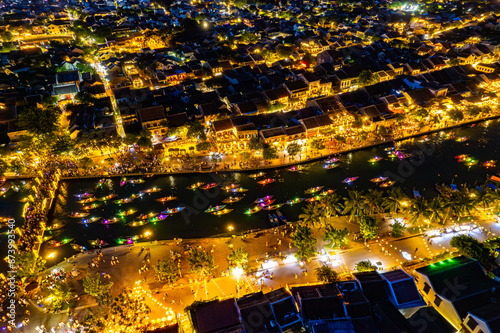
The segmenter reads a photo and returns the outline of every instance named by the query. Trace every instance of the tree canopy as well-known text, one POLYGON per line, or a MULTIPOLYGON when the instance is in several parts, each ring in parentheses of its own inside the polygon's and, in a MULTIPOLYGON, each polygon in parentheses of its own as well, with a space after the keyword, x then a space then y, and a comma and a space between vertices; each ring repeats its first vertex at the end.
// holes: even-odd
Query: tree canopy
POLYGON ((310 258, 315 255, 316 251, 316 245, 317 241, 315 237, 313 236, 311 228, 306 225, 298 225, 294 233, 293 232, 292 240, 294 244, 298 249, 296 255, 299 260, 306 260, 310 258))

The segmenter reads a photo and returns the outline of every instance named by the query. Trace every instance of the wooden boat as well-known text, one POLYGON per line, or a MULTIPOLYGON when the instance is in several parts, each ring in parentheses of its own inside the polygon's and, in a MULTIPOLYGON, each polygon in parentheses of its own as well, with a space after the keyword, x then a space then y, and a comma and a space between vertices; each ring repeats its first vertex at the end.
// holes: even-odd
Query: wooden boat
POLYGON ((264 201, 258 204, 262 207, 264 207, 270 205, 274 202, 276 201, 273 199, 271 199, 269 200, 264 201))
POLYGON ((103 183, 104 185, 105 179, 106 178, 101 178, 103 179, 100 179, 97 183, 95 187, 97 189, 101 187, 102 187, 103 183))
POLYGON ((324 196, 332 194, 336 191, 332 189, 327 189, 329 190, 324 190, 318 194, 321 196, 324 196))
POLYGON ((216 212, 225 208, 226 205, 218 205, 216 206, 209 206, 209 208, 204 211, 207 213, 211 213, 216 212))
POLYGON ((67 216, 74 218, 82 218, 87 216, 91 213, 85 212, 75 212, 71 213, 67 216))
POLYGON ((109 195, 102 197, 98 198, 99 201, 107 201, 115 198, 116 197, 118 196, 115 194, 109 194, 109 195))
POLYGON ((90 210, 98 208, 102 206, 102 203, 93 203, 89 205, 83 207, 84 210, 90 210))
POLYGON ((135 211, 137 210, 131 209, 127 211, 120 211, 115 215, 124 216, 129 216, 137 212, 135 211))
POLYGON ((85 193, 74 194, 74 196, 81 199, 88 198, 94 196, 94 194, 89 192, 83 192, 85 193))
POLYGON ((140 178, 136 179, 132 179, 127 181, 128 183, 133 185, 140 184, 145 182, 144 179, 140 178))
POLYGON ((96 222, 100 220, 102 218, 100 217, 91 217, 86 219, 81 219, 83 220, 78 223, 82 224, 88 224, 96 222))
POLYGON ((293 205, 301 202, 305 200, 305 198, 293 198, 295 199, 291 199, 285 202, 285 204, 289 205, 293 205))
POLYGON ((6 177, 1 177, 0 180, 0 187, 4 185, 6 183, 7 179, 6 177))
POLYGON ((227 208, 220 210, 219 210, 211 213, 214 215, 219 216, 224 215, 229 213, 234 210, 232 209, 227 208))
POLYGON ((306 190, 305 191, 306 194, 312 194, 316 193, 320 191, 325 187, 323 186, 315 186, 317 187, 313 187, 309 188, 306 190))
POLYGON ((238 187, 240 188, 231 189, 230 191, 234 193, 241 193, 246 192, 249 190, 242 187, 238 187))
POLYGON ((438 184, 436 184, 435 187, 437 191, 441 194, 445 196, 449 196, 449 191, 444 187, 438 184))
POLYGON ((273 197, 273 195, 270 195, 260 198, 257 199, 253 202, 257 204, 258 203, 262 203, 266 201, 271 200, 273 197))
POLYGON ((47 242, 49 240, 53 238, 53 236, 51 235, 47 235, 43 237, 43 242, 47 242))
POLYGON ((469 139, 465 136, 461 137, 456 138, 456 141, 459 142, 464 142, 468 140, 469 139))
POLYGON ((241 187, 239 186, 241 185, 237 184, 231 183, 233 184, 226 185, 221 188, 224 190, 229 191, 236 188, 241 187))
POLYGON ((371 182, 378 183, 386 181, 389 178, 387 177, 376 177, 378 178, 374 178, 370 179, 371 182))
POLYGON ((115 204, 123 204, 130 203, 136 198, 132 196, 132 197, 120 199, 114 201, 115 204))
POLYGON ((469 157, 469 155, 467 154, 463 154, 455 156, 459 162, 465 162, 469 157))
POLYGON ((83 199, 78 201, 78 203, 83 204, 91 203, 97 200, 97 198, 93 197, 88 197, 90 198, 83 199))
POLYGON ((265 210, 275 210, 280 208, 284 205, 282 204, 277 204, 273 205, 267 205, 262 208, 265 210))
POLYGON ((139 196, 140 194, 141 196, 145 194, 155 193, 161 191, 161 188, 153 187, 154 188, 144 190, 139 192, 139 196))
POLYGON ((301 165, 296 165, 298 166, 293 166, 289 168, 288 167, 288 171, 295 172, 303 170, 305 168, 301 165))
POLYGON ((465 163, 466 166, 470 167, 475 165, 479 162, 473 158, 469 158, 465 163))
POLYGON ((49 248, 54 248, 59 247, 66 244, 70 243, 72 240, 73 242, 73 238, 67 238, 60 241, 53 240, 49 240, 47 243, 49 248))
POLYGON ((184 209, 186 208, 184 207, 177 207, 173 208, 169 208, 163 211, 162 214, 174 214, 179 212, 183 210, 184 209))
POLYGON ((335 163, 331 163, 329 164, 325 164, 324 167, 326 169, 333 169, 339 166, 339 164, 335 163))
POLYGON ((229 204, 240 201, 240 200, 244 198, 242 197, 235 196, 231 196, 221 201, 224 203, 229 204))
POLYGON ((102 240, 98 239, 94 240, 90 240, 88 241, 91 245, 95 247, 100 246, 105 246, 109 245, 108 243, 102 240))
POLYGON ((268 214, 268 218, 271 225, 271 226, 275 226, 279 225, 279 222, 277 218, 274 214, 268 214))
POLYGON ((339 158, 335 157, 332 157, 324 161, 325 164, 330 164, 335 163, 339 161, 339 158))
POLYGON ((169 216, 166 214, 161 213, 156 216, 152 217, 151 218, 146 221, 148 221, 152 223, 155 223, 163 220, 167 218, 169 216))
POLYGON ((248 209, 244 212, 244 214, 249 215, 256 213, 262 210, 262 207, 258 205, 253 207, 252 207, 248 209))
POLYGON ((106 225, 112 224, 116 223, 120 221, 120 218, 116 217, 114 217, 110 219, 105 219, 100 222, 101 224, 106 225))
POLYGON ((380 187, 386 188, 391 186, 395 184, 395 181, 394 181, 390 180, 392 181, 387 181, 381 184, 380 183, 380 187))
POLYGON ((420 198, 421 196, 419 192, 420 191, 418 191, 414 189, 413 188, 413 193, 415 198, 420 198))
POLYGON ((265 172, 261 172, 263 171, 253 174, 250 174, 249 177, 252 178, 256 179, 257 178, 265 176, 265 172))
POLYGON ((320 196, 318 195, 316 196, 315 196, 305 199, 305 202, 309 202, 308 203, 320 200, 320 196))
POLYGON ((289 222, 287 220, 279 210, 277 210, 276 213, 277 217, 284 223, 285 223, 285 224, 289 222))
POLYGON ((357 177, 351 177, 347 178, 342 181, 344 183, 349 184, 357 180, 360 177, 355 176, 357 177))
POLYGON ((120 182, 120 186, 125 186, 127 184, 127 180, 126 177, 122 177, 124 178, 121 178, 120 182))
POLYGON ((374 163, 375 163, 381 160, 383 158, 379 156, 375 156, 374 158, 369 159, 369 161, 367 162, 374 163))
POLYGON ((483 167, 489 168, 494 167, 496 166, 496 162, 498 161, 495 160, 491 160, 487 161, 483 163, 483 167))
POLYGON ((198 183, 195 183, 187 187, 187 189, 194 190, 199 188, 205 184, 206 183, 200 182, 196 182, 198 183))
POLYGON ((134 221, 126 224, 129 226, 132 227, 144 226, 143 225, 149 224, 149 221, 145 220, 140 220, 138 221, 134 221))
POLYGON ((268 185, 266 184, 274 183, 275 181, 275 179, 270 178, 266 178, 266 179, 256 182, 261 185, 268 185))
POLYGON ((65 224, 61 224, 56 222, 57 223, 55 223, 50 226, 46 227, 46 230, 49 231, 53 231, 61 229, 64 225, 65 224))
POLYGON ((86 247, 76 244, 71 244, 71 246, 74 250, 82 252, 87 250, 86 247))
POLYGON ((140 214, 138 217, 138 219, 143 220, 153 217, 157 215, 157 213, 151 213, 147 214, 140 214))
POLYGON ((168 197, 164 197, 156 199, 156 201, 164 203, 170 201, 177 199, 177 197, 173 196, 166 196, 168 197))
POLYGON ((208 190, 216 187, 220 184, 214 182, 214 183, 207 184, 203 186, 200 187, 200 189, 204 190, 208 190))

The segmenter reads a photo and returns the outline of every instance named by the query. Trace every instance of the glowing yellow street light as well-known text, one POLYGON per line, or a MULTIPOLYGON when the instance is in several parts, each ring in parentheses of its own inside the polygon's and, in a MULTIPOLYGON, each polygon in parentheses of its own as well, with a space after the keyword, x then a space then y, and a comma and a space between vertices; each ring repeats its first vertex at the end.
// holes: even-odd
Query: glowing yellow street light
POLYGON ((233 231, 234 229, 235 228, 231 225, 229 225, 228 228, 229 231, 233 231))

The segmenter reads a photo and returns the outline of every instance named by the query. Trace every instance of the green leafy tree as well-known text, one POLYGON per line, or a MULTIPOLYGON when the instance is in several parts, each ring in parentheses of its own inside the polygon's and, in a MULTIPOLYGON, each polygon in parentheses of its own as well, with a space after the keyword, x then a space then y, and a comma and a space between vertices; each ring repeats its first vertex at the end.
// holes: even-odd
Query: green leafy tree
POLYGON ((93 160, 89 157, 84 157, 79 160, 79 166, 84 169, 90 169, 94 164, 93 160))
POLYGON ((56 136, 55 139, 52 144, 51 149, 53 154, 56 155, 60 155, 67 154, 73 151, 74 151, 76 144, 74 140, 68 135, 62 135, 60 136, 56 136))
POLYGON ((299 219, 307 224, 309 224, 309 223, 313 225, 319 224, 321 217, 320 207, 319 206, 317 202, 310 202, 302 209, 302 213, 299 215, 299 219))
POLYGON ((282 46, 277 47, 276 51, 279 58, 281 59, 290 57, 293 51, 292 51, 291 47, 287 46, 280 45, 282 46))
POLYGON ((358 85, 361 86, 365 86, 375 84, 378 80, 378 76, 373 74, 371 71, 367 70, 362 70, 359 75, 358 80, 358 85))
POLYGON ((9 166, 4 158, 0 158, 0 177, 3 177, 8 169, 9 166))
POLYGON ((448 112, 448 116, 450 119, 451 120, 455 122, 461 121, 464 119, 464 115, 462 111, 455 109, 453 109, 448 112))
POLYGON ((30 251, 24 251, 19 253, 15 256, 16 258, 14 263, 17 267, 17 276, 22 279, 24 278, 28 280, 32 278, 36 278, 40 273, 44 271, 45 267, 45 260, 41 257, 30 251))
POLYGON ((84 291, 91 296, 95 297, 98 299, 108 296, 113 283, 111 282, 106 283, 101 281, 100 274, 96 273, 95 275, 91 275, 87 274, 87 276, 83 279, 83 283, 84 291))
POLYGON ((332 269, 332 267, 328 265, 324 264, 316 268, 315 273, 317 279, 322 283, 333 283, 337 282, 338 278, 338 275, 336 271, 332 269))
POLYGON ((187 129, 187 137, 191 137, 198 138, 203 137, 205 134, 203 125, 198 121, 196 120, 194 120, 190 122, 187 124, 188 131, 187 129))
POLYGON ((253 151, 259 151, 263 149, 264 147, 264 145, 262 141, 257 137, 253 137, 249 140, 248 147, 249 149, 253 151))
POLYGON ((34 106, 28 106, 23 109, 20 113, 18 119, 18 126, 23 129, 28 131, 31 135, 51 134, 55 132, 58 128, 59 118, 61 114, 61 110, 57 107, 53 105, 49 105, 45 104, 41 108, 34 106))
POLYGON ((293 158, 297 155, 300 154, 301 150, 301 146, 297 143, 290 143, 287 147, 286 149, 288 154, 293 158))
POLYGON ((229 262, 232 267, 239 267, 245 270, 245 272, 248 268, 248 252, 245 252, 243 247, 240 247, 236 249, 233 248, 227 258, 229 262))
POLYGON ((104 43, 106 39, 107 38, 112 36, 113 32, 112 28, 109 26, 105 25, 101 25, 95 30, 93 35, 97 43, 104 43))
POLYGON ((317 139, 313 139, 310 145, 312 146, 310 147, 316 151, 317 151, 325 149, 325 143, 324 139, 316 138, 317 139))
POLYGON ((258 41, 258 39, 259 39, 257 35, 251 32, 246 30, 241 35, 241 40, 244 42, 252 44, 258 41))
POLYGON ((311 228, 306 225, 298 225, 294 233, 293 232, 292 240, 297 249, 296 257, 300 260, 306 260, 310 258, 315 255, 316 251, 317 251, 316 247, 317 239, 313 236, 311 228))
POLYGON ((197 144, 196 145, 196 150, 199 151, 205 151, 209 150, 212 146, 213 145, 209 142, 205 141, 206 142, 201 142, 197 144))
POLYGON ((344 214, 349 214, 350 220, 354 220, 358 216, 363 214, 365 210, 366 206, 366 201, 363 192, 355 190, 350 190, 347 197, 344 197, 344 214))
POLYGON ((60 310, 64 308, 69 306, 71 300, 74 296, 74 294, 66 283, 60 282, 59 281, 54 283, 54 284, 49 290, 49 295, 46 301, 47 308, 52 311, 60 310))
POLYGON ((482 243, 473 237, 468 235, 459 235, 453 237, 450 241, 451 246, 456 248, 462 255, 478 260, 481 264, 486 265, 490 265, 493 260, 493 257, 489 249, 482 243))
POLYGON ((174 261, 171 257, 169 257, 162 260, 158 260, 158 261, 153 267, 155 272, 155 276, 158 281, 163 282, 167 282, 168 284, 172 284, 179 279, 179 269, 176 265, 174 261))
POLYGON ((367 215, 363 215, 358 219, 359 229, 360 227, 360 232, 364 239, 371 239, 375 238, 378 234, 377 233, 378 228, 379 230, 379 226, 375 218, 372 217, 367 215))
POLYGON ((266 160, 270 160, 278 158, 278 155, 277 148, 271 145, 266 145, 263 150, 263 158, 266 160))
POLYGON ((405 230, 405 225, 400 222, 396 221, 390 225, 391 227, 391 236, 395 238, 398 238, 402 236, 405 230))
POLYGON ((341 248, 350 242, 348 238, 349 232, 347 228, 341 229, 337 229, 332 226, 333 225, 328 225, 326 228, 325 232, 324 241, 330 242, 329 243, 330 247, 333 248, 341 248))
POLYGON ((403 211, 404 207, 405 207, 404 203, 406 202, 406 198, 402 191, 399 187, 388 191, 386 196, 384 196, 382 203, 382 207, 386 210, 393 214, 403 211))
POLYGON ((370 260, 364 260, 356 263, 355 266, 356 271, 361 272, 373 271, 377 270, 377 266, 373 264, 372 263, 370 260))
POLYGON ((207 278, 216 267, 214 264, 214 257, 210 254, 200 247, 195 247, 189 252, 187 260, 190 266, 189 272, 196 274, 199 274, 207 278))

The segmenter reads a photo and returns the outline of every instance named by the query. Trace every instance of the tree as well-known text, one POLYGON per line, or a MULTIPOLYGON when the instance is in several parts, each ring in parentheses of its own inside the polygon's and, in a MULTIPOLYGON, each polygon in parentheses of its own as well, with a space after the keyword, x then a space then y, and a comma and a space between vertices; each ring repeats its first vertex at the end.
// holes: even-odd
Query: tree
POLYGON ((214 261, 214 257, 206 252, 205 250, 200 247, 195 247, 189 252, 187 260, 190 266, 189 272, 196 274, 199 274, 207 278, 211 273, 213 269, 215 269, 214 261))
POLYGON ((318 280, 322 283, 333 283, 337 282, 338 278, 337 272, 332 269, 329 265, 324 264, 319 267, 316 268, 315 273, 318 280))
POLYGON ((299 219, 308 224, 310 223, 314 225, 319 222, 321 216, 320 209, 317 202, 310 202, 302 209, 302 213, 299 215, 299 219))
POLYGON ((106 283, 102 282, 100 278, 100 274, 96 273, 95 275, 91 275, 87 274, 87 276, 83 279, 83 283, 84 291, 91 296, 96 297, 98 300, 109 295, 110 288, 112 287, 113 283, 111 282, 106 283))
POLYGON ((252 44, 258 41, 258 39, 259 39, 257 35, 249 31, 245 30, 241 35, 241 40, 244 42, 252 44))
POLYGON ((84 157, 80 159, 79 162, 80 167, 84 169, 90 169, 94 164, 93 160, 89 157, 84 157))
POLYGON ((113 31, 111 27, 106 25, 101 25, 94 31, 93 35, 97 43, 104 43, 107 37, 110 37, 113 33, 113 31))
POLYGON ((0 158, 0 177, 3 177, 8 168, 8 165, 5 159, 4 158, 0 158))
POLYGON ((290 57, 292 53, 292 51, 291 47, 281 45, 279 46, 278 46, 276 50, 277 52, 278 57, 281 59, 290 57))
POLYGON ((139 134, 139 136, 136 142, 136 145, 142 148, 152 148, 153 146, 150 133, 147 131, 141 131, 139 134))
POLYGON ((179 277, 179 269, 176 265, 174 261, 171 257, 169 257, 162 260, 158 260, 158 261, 153 267, 155 272, 155 276, 158 281, 162 282, 166 282, 169 284, 173 284, 179 277))
POLYGON ((40 273, 44 271, 45 267, 45 260, 41 257, 30 251, 24 251, 17 254, 15 261, 15 265, 17 265, 17 276, 22 279, 24 278, 28 280, 32 278, 36 278, 40 273))
POLYGON ((488 248, 484 246, 484 244, 480 242, 472 236, 461 234, 463 235, 454 236, 450 241, 450 245, 456 248, 462 255, 478 260, 481 264, 486 265, 490 265, 493 260, 493 256, 488 248))
POLYGON ((358 272, 362 272, 373 271, 377 270, 377 266, 373 264, 372 263, 370 260, 362 260, 364 261, 360 261, 355 264, 355 268, 358 272))
POLYGON ((61 110, 57 107, 53 105, 43 105, 41 108, 36 106, 27 106, 20 112, 18 120, 18 126, 23 129, 28 131, 31 135, 51 134, 55 132, 58 128, 59 118, 61 114, 61 110))
POLYGON ((68 135, 62 135, 60 136, 56 136, 55 139, 52 144, 51 149, 53 154, 56 155, 60 155, 67 154, 73 151, 75 147, 75 141, 68 135))
POLYGON ((352 190, 348 190, 348 196, 344 198, 344 209, 343 214, 349 214, 350 220, 354 220, 358 216, 363 214, 366 207, 366 201, 362 191, 352 190))
POLYGON ((277 149, 276 147, 270 145, 266 145, 263 150, 263 158, 266 160, 270 160, 278 158, 278 154, 277 149))
POLYGON ((409 206, 408 211, 408 213, 410 217, 410 222, 415 225, 422 218, 428 220, 432 214, 431 209, 430 211, 427 199, 421 197, 417 197, 419 198, 412 199, 409 206))
POLYGON ((328 225, 326 228, 325 232, 324 241, 328 241, 331 248, 341 248, 347 244, 349 243, 348 237, 349 233, 350 232, 346 229, 348 228, 341 229, 337 229, 332 226, 333 225, 328 225))
POLYGON ((379 226, 375 218, 372 217, 367 215, 363 215, 358 219, 358 223, 360 228, 360 232, 364 239, 372 239, 376 237, 377 235, 377 231, 379 228, 379 226))
POLYGON ((241 268, 246 271, 248 268, 248 253, 244 251, 244 247, 242 247, 235 249, 233 248, 227 258, 231 267, 237 267, 241 268))
POLYGON ((191 137, 198 138, 203 135, 205 134, 203 125, 198 121, 196 120, 194 120, 186 124, 188 129, 187 132, 187 137, 191 137))
POLYGON ((297 143, 290 143, 287 147, 286 149, 288 154, 293 158, 297 155, 300 154, 301 150, 301 146, 297 143))
POLYGON ((386 210, 388 210, 391 214, 395 214, 402 211, 404 206, 403 203, 407 201, 405 201, 405 197, 400 187, 388 191, 386 196, 383 199, 382 203, 382 207, 386 210))
POLYGON ((368 70, 362 70, 359 75, 358 80, 358 86, 362 86, 371 85, 377 82, 378 81, 378 77, 368 70))
POLYGON ((257 137, 253 137, 249 140, 248 147, 249 149, 253 151, 258 151, 263 149, 264 145, 262 141, 257 137))
POLYGON ((316 150, 316 151, 325 149, 325 144, 324 139, 317 138, 313 140, 312 139, 311 145, 310 143, 312 149, 316 150))
POLYGON ((463 112, 459 110, 455 109, 453 109, 448 112, 448 116, 452 121, 457 122, 463 120, 464 116, 463 112))
POLYGON ((197 144, 196 145, 196 150, 199 151, 206 151, 210 149, 212 145, 210 142, 204 141, 206 142, 201 142, 197 144))
POLYGON ((382 210, 383 196, 382 192, 376 189, 369 189, 365 197, 367 209, 368 214, 377 214, 382 213, 382 210))
POLYGON ((84 319, 84 325, 88 328, 88 332, 93 333, 106 333, 117 332, 121 333, 136 332, 147 323, 149 315, 151 311, 149 307, 145 302, 145 297, 131 297, 133 296, 125 291, 110 301, 101 303, 100 306, 94 309, 90 309, 84 319))
POLYGON ((398 238, 402 236, 405 229, 405 227, 403 223, 396 221, 394 223, 390 225, 391 227, 391 236, 395 238, 398 238))
POLYGON ((314 237, 312 233, 311 228, 306 225, 298 225, 294 233, 293 232, 292 240, 297 249, 296 257, 300 260, 306 260, 313 256, 316 252, 316 245, 317 241, 315 237, 314 237))
POLYGON ((47 308, 53 311, 63 309, 65 306, 70 304, 70 300, 75 296, 67 284, 62 282, 57 281, 49 290, 49 297, 46 298, 47 308))

